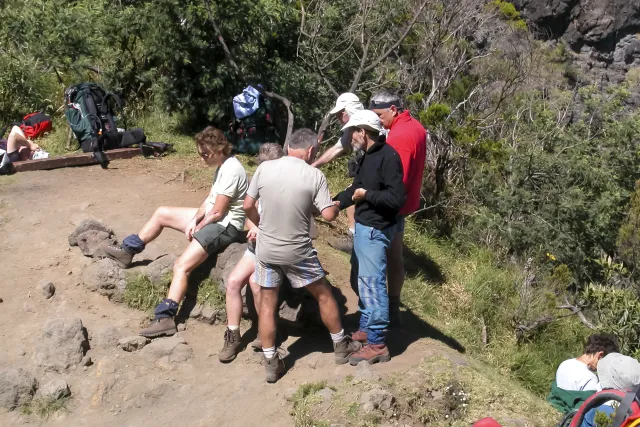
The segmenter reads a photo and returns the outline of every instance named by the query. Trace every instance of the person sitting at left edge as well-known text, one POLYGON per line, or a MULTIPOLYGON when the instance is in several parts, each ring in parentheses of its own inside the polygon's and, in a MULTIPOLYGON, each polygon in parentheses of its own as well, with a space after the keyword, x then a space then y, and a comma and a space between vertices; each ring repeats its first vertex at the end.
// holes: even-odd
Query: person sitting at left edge
POLYGON ((177 332, 174 318, 187 289, 187 280, 190 273, 211 255, 218 253, 232 243, 241 240, 245 217, 243 203, 248 186, 247 174, 242 165, 236 158, 231 156, 232 147, 222 131, 213 127, 208 127, 194 137, 199 154, 206 165, 217 167, 215 178, 209 195, 199 208, 171 207, 159 207, 139 233, 128 236, 124 239, 121 246, 103 246, 106 256, 114 260, 124 268, 129 267, 135 254, 141 253, 147 244, 156 239, 166 227, 185 233, 186 237, 190 243, 173 265, 173 277, 167 297, 156 308, 154 312, 155 316, 149 327, 140 331, 140 335, 151 338, 172 335, 177 332))

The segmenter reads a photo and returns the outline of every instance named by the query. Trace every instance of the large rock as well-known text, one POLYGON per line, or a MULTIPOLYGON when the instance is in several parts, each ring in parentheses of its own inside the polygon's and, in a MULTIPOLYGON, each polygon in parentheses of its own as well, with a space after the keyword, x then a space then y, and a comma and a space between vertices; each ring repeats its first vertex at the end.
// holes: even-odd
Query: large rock
POLYGON ((77 238, 81 234, 89 230, 93 230, 102 231, 107 233, 113 235, 113 230, 110 229, 97 221, 93 220, 83 220, 78 226, 68 237, 68 242, 70 246, 78 246, 77 238))
POLYGON ((99 258, 105 256, 104 252, 101 247, 103 245, 114 245, 118 243, 114 235, 104 231, 92 229, 93 230, 88 230, 78 235, 76 240, 77 244, 84 256, 99 258))
POLYGON ((125 351, 132 352, 137 350, 141 350, 149 341, 147 338, 137 335, 126 337, 119 340, 119 347, 125 351))
POLYGON ((168 367, 173 364, 188 361, 193 355, 193 351, 187 344, 186 340, 179 334, 174 335, 173 337, 158 339, 145 346, 142 350, 141 354, 157 365, 163 367, 168 367))
POLYGON ((153 284, 162 284, 168 275, 172 273, 173 266, 178 256, 172 255, 164 255, 155 260, 145 267, 145 273, 153 284))
POLYGON ((82 282, 88 289, 108 297, 112 302, 122 302, 126 285, 126 275, 124 270, 114 261, 108 258, 106 258, 93 263, 86 268, 82 274, 82 282))
POLYGON ((46 384, 37 390, 35 397, 37 398, 41 398, 52 401, 57 400, 70 396, 71 393, 68 385, 66 381, 62 379, 55 379, 46 384))
POLYGON ((47 370, 54 370, 58 372, 62 372, 74 365, 81 363, 85 352, 89 349, 89 344, 87 338, 87 333, 82 324, 80 318, 62 319, 52 319, 45 325, 43 334, 36 348, 33 356, 33 360, 36 365, 43 367, 47 370))
POLYGON ((37 380, 28 372, 20 368, 16 369, 13 368, 0 371, 0 407, 9 410, 13 410, 16 408, 29 403, 32 399, 37 387, 37 380))
POLYGON ((45 298, 45 299, 49 299, 52 298, 55 293, 55 287, 53 283, 47 280, 43 279, 38 283, 38 287, 45 298))
POLYGON ((106 349, 114 348, 118 345, 120 338, 120 332, 114 327, 110 326, 96 332, 91 331, 93 336, 92 343, 92 347, 98 347, 106 349))

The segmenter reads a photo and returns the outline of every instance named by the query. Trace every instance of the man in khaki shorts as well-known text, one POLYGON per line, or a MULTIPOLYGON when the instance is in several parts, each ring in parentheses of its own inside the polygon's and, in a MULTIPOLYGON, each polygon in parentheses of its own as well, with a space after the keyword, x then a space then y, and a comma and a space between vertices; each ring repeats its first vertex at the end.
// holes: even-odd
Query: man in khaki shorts
POLYGON ((329 332, 334 343, 335 359, 337 364, 347 363, 350 355, 361 348, 361 344, 352 341, 342 328, 338 307, 330 286, 325 279, 325 273, 314 251, 309 234, 310 215, 317 210, 327 222, 335 220, 339 212, 331 198, 325 176, 317 169, 308 165, 315 158, 318 143, 315 133, 308 129, 301 129, 292 134, 287 156, 261 164, 253 176, 244 203, 244 210, 251 221, 259 224, 256 247, 256 280, 261 287, 261 303, 259 315, 259 333, 263 348, 267 382, 275 382, 285 372, 285 365, 275 348, 276 316, 278 305, 278 290, 285 275, 295 289, 305 287, 318 302, 322 319, 329 332), (263 212, 259 216, 255 203, 259 198, 263 212))

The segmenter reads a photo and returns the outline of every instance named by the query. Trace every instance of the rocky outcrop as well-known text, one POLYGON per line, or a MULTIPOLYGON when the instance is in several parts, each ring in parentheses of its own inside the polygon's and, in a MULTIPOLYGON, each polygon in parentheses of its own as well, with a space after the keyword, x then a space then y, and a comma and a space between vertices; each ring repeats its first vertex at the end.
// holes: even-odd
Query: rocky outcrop
POLYGON ((80 318, 73 318, 71 319, 51 319, 44 327, 43 334, 36 348, 33 356, 33 360, 36 366, 44 367, 47 370, 54 370, 58 372, 62 372, 74 365, 79 364, 82 360, 85 353, 89 348, 89 343, 87 337, 87 332, 83 326, 80 318))
POLYGON ((563 39, 575 52, 583 54, 586 60, 594 60, 615 68, 625 70, 630 66, 640 64, 640 44, 636 34, 640 32, 640 0, 512 0, 513 3, 525 19, 534 24, 540 31, 541 36, 546 39, 563 39))

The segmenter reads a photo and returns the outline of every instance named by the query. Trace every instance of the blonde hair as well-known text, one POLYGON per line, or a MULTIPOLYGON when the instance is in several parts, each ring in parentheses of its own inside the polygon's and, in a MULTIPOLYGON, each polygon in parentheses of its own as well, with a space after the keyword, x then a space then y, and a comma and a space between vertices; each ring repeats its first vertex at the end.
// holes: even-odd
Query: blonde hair
POLYGON ((261 163, 265 161, 274 160, 283 157, 284 153, 283 149, 281 145, 276 143, 265 143, 260 146, 258 157, 258 163, 261 163))

